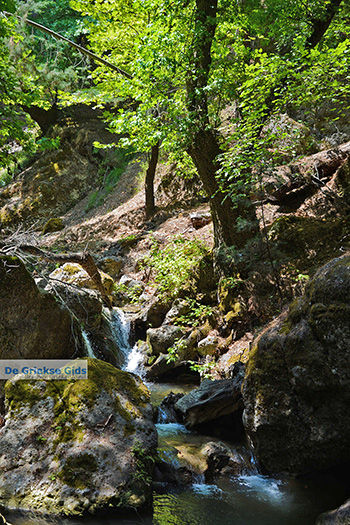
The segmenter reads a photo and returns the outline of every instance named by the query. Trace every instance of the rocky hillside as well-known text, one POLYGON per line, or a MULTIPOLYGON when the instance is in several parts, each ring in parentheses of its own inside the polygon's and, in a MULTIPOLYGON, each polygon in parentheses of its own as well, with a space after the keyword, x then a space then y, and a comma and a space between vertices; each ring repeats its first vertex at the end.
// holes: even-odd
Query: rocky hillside
MULTIPOLYGON (((163 407, 178 422, 198 432, 239 443, 246 433, 252 444, 256 461, 263 473, 303 475, 348 464, 350 379, 347 366, 350 346, 349 276, 350 142, 308 155, 310 139, 301 151, 264 178, 264 195, 256 188, 257 212, 262 232, 234 263, 226 253, 230 274, 219 274, 213 255, 213 229, 207 201, 197 177, 179 178, 176 164, 168 165, 164 157, 156 175, 156 212, 152 219, 145 218, 143 185, 143 158, 128 159, 93 148, 94 140, 114 141, 95 114, 60 121, 53 133, 60 137, 60 148, 37 156, 26 170, 0 192, 0 216, 2 221, 0 315, 2 358, 82 358, 88 350, 101 360, 88 361, 94 373, 79 393, 71 382, 61 382, 58 392, 50 390, 50 382, 28 383, 24 391, 21 381, 10 381, 2 390, 2 409, 6 416, 0 432, 0 448, 4 469, 0 501, 8 509, 19 507, 68 516, 100 511, 110 504, 125 509, 149 504, 156 440, 147 390, 137 377, 117 369, 123 365, 120 339, 116 342, 114 306, 122 309, 132 326, 132 336, 146 380, 204 382, 190 395, 168 400, 163 407), (87 250, 97 263, 106 298, 100 296, 96 282, 74 259, 74 251, 87 250), (30 477, 12 444, 21 442, 21 457, 29 457, 37 472, 30 477), (28 245, 44 250, 45 258, 33 257, 28 245), (50 441, 50 447, 36 447, 37 439, 50 441), (18 479, 22 479, 20 492, 14 490, 18 479), (65 252, 65 265, 57 256, 65 252), (107 429, 102 439, 99 428, 107 429), (35 416, 40 407, 40 420, 35 416)), ((245 472, 225 449, 215 447, 207 449, 207 479, 245 472)), ((318 523, 339 523, 323 516, 318 523)))

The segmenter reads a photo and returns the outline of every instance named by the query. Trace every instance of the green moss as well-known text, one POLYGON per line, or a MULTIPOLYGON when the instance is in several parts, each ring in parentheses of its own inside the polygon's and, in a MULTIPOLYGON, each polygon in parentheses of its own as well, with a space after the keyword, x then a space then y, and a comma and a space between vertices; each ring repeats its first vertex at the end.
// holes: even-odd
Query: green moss
POLYGON ((53 404, 54 421, 52 427, 55 432, 53 443, 54 448, 60 444, 72 441, 82 441, 84 436, 84 430, 78 419, 79 412, 85 407, 93 407, 99 392, 106 391, 114 398, 114 408, 131 427, 131 422, 141 415, 139 408, 145 406, 149 399, 149 393, 144 384, 135 380, 133 376, 116 368, 109 364, 95 359, 88 359, 88 379, 75 381, 33 381, 27 380, 8 381, 5 386, 5 394, 10 411, 19 411, 25 405, 33 406, 40 401, 47 398, 52 398, 53 404), (123 405, 119 397, 118 392, 126 395, 128 399, 123 405))
POLYGON ((135 433, 136 429, 135 428, 131 423, 127 423, 124 427, 124 436, 127 437, 128 437, 135 433))
POLYGON ((119 392, 124 392, 128 394, 128 398, 135 404, 141 406, 145 406, 150 399, 150 395, 148 389, 142 382, 137 380, 130 374, 114 367, 108 363, 95 359, 88 359, 88 381, 94 382, 99 388, 104 390, 111 394, 116 391, 119 392))
POLYGON ((117 240, 117 244, 122 248, 124 249, 126 248, 130 248, 136 244, 140 239, 141 238, 139 234, 138 235, 134 234, 130 234, 130 235, 122 237, 117 240))
POLYGON ((85 453, 67 458, 57 476, 61 480, 68 485, 78 489, 82 489, 91 485, 91 473, 97 471, 98 466, 95 458, 92 454, 86 453, 85 453))
POLYGON ((5 395, 8 403, 8 407, 9 411, 16 411, 20 410, 23 404, 28 405, 31 407, 36 403, 40 401, 43 397, 43 393, 39 382, 36 382, 28 380, 22 380, 14 382, 12 381, 7 381, 5 385, 5 395))
POLYGON ((339 254, 339 249, 343 242, 341 239, 349 233, 349 226, 348 221, 341 219, 321 219, 309 217, 302 217, 289 215, 277 218, 269 229, 269 236, 275 247, 289 262, 293 261, 296 269, 301 272, 312 272, 324 262, 339 254))
POLYGON ((62 218, 52 218, 47 221, 42 230, 43 234, 60 231, 60 230, 64 229, 64 224, 62 218))
POLYGON ((279 332, 282 335, 286 335, 290 333, 292 326, 292 322, 288 319, 286 319, 282 324, 280 329, 279 332))

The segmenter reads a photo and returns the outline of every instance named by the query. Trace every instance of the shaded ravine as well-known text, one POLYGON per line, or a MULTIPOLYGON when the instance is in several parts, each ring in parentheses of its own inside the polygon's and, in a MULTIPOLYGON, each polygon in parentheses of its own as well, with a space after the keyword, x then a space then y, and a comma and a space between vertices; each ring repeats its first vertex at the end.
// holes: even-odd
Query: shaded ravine
MULTIPOLYGON (((318 475, 317 480, 296 480, 264 476, 259 473, 252 459, 246 462, 248 466, 244 474, 228 478, 221 478, 214 484, 205 483, 204 476, 195 472, 192 459, 200 458, 200 450, 206 443, 220 440, 190 431, 179 423, 167 422, 165 414, 158 410, 159 457, 173 468, 188 467, 194 472, 191 484, 181 487, 164 482, 156 484, 152 513, 125 518, 117 517, 118 511, 113 511, 101 517, 84 517, 84 524, 93 525, 130 525, 134 524, 159 525, 313 525, 317 516, 322 512, 339 504, 346 496, 344 488, 334 477, 318 475)), ((113 308, 111 319, 115 340, 120 350, 124 370, 144 376, 143 357, 137 346, 130 345, 130 324, 121 309, 113 308)), ((188 393, 193 386, 167 383, 146 383, 151 393, 151 401, 154 406, 158 406, 164 397, 171 392, 188 393)), ((81 521, 66 519, 31 518, 28 514, 21 516, 17 514, 7 516, 12 525, 79 525, 81 521)), ((94 353, 86 333, 82 333, 87 353, 90 357, 94 357, 94 353)), ((246 449, 237 447, 226 442, 237 454, 248 454, 246 449)))

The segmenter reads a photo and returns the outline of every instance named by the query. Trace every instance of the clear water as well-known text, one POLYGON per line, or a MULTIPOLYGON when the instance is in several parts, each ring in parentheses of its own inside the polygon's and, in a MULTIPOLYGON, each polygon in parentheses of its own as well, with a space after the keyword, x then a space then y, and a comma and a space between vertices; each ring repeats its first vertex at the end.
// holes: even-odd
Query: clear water
MULTIPOLYGON (((82 521, 62 519, 40 519, 31 516, 9 515, 5 517, 14 525, 82 525, 161 525, 313 525, 317 516, 322 512, 338 506, 349 496, 343 484, 331 477, 319 475, 316 480, 301 481, 282 479, 260 475, 252 463, 247 461, 249 473, 220 481, 217 485, 209 485, 202 482, 203 476, 198 476, 198 482, 181 490, 165 487, 154 493, 153 510, 143 515, 137 514, 122 519, 116 510, 101 517, 85 517, 82 521)), ((157 425, 159 436, 159 452, 162 458, 170 463, 180 466, 184 464, 197 468, 196 461, 200 460, 200 450, 204 444, 215 439, 188 431, 182 424, 164 422, 157 425)), ((118 344, 125 357, 125 370, 131 363, 136 364, 133 371, 139 371, 142 364, 133 356, 129 341, 129 326, 122 312, 118 310, 113 312, 113 323, 118 344)), ((149 384, 152 403, 158 406, 161 401, 170 391, 188 393, 194 386, 167 384, 149 384)))
POLYGON ((128 322, 122 309, 118 308, 113 308, 111 318, 111 325, 112 323, 114 337, 118 347, 122 355, 124 366, 127 362, 131 349, 129 341, 130 335, 130 323, 128 322))
MULTIPOLYGON (((345 499, 344 494, 337 491, 338 487, 334 480, 321 480, 317 483, 288 482, 259 475, 239 477, 235 480, 228 480, 215 485, 195 484, 191 487, 180 491, 172 490, 154 494, 153 512, 142 516, 136 514, 127 518, 118 518, 117 512, 98 518, 84 518, 83 523, 87 525, 134 525, 139 524, 152 525, 313 525, 318 514, 339 504, 345 499)), ((34 519, 29 517, 7 516, 13 525, 81 525, 82 521, 61 519, 49 520, 34 519)))

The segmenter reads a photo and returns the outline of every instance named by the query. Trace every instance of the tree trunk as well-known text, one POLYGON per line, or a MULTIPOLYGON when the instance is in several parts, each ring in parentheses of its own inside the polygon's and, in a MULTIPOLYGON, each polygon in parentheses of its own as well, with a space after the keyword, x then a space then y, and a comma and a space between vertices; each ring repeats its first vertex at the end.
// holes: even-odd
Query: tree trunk
POLYGON ((202 130, 195 135, 191 146, 188 151, 196 167, 205 191, 209 198, 209 202, 213 221, 215 246, 218 248, 224 244, 227 246, 234 246, 238 248, 243 248, 248 239, 252 238, 258 231, 258 226, 254 208, 248 194, 245 199, 240 199, 235 206, 231 199, 220 190, 216 177, 219 166, 218 157, 222 152, 219 146, 217 139, 213 130, 202 130), (246 224, 244 228, 239 228, 238 222, 240 218, 246 219, 246 224))
POLYGON ((196 0, 195 25, 189 69, 187 77, 187 107, 192 123, 192 129, 191 144, 188 151, 196 167, 206 193, 209 199, 213 221, 215 246, 219 249, 223 244, 242 248, 246 243, 258 230, 258 225, 254 210, 248 195, 234 204, 230 198, 221 191, 216 177, 219 167, 218 157, 222 152, 215 132, 210 125, 206 89, 208 81, 211 63, 211 48, 216 28, 217 0, 196 0), (245 228, 238 228, 238 221, 241 218, 247 219, 245 228))
POLYGON ((154 183, 155 174, 159 156, 159 147, 160 145, 158 141, 151 149, 148 167, 146 172, 145 185, 145 204, 146 218, 149 219, 154 215, 155 211, 154 183))
POLYGON ((330 0, 326 6, 326 12, 324 18, 311 19, 312 28, 312 32, 307 41, 307 46, 310 48, 314 48, 320 42, 334 18, 337 13, 338 13, 340 5, 342 4, 343 0, 330 0))

